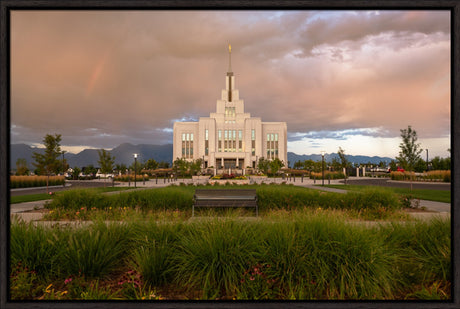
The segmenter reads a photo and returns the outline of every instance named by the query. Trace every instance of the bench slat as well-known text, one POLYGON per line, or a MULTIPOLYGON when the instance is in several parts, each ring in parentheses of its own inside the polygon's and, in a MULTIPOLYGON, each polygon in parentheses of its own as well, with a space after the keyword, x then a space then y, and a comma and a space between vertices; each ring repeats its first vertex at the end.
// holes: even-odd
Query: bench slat
POLYGON ((224 189, 226 190, 218 189, 196 189, 194 197, 194 204, 192 208, 192 217, 194 213, 194 207, 198 207, 202 208, 206 207, 211 208, 224 208, 228 207, 243 208, 256 208, 256 215, 258 215, 257 195, 255 189, 224 189))

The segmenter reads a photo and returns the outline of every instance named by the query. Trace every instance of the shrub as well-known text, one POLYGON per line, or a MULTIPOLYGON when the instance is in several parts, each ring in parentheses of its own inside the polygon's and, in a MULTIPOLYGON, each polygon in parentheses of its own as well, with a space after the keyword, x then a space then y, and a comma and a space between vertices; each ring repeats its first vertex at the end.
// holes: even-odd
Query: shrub
POLYGON ((73 190, 63 191, 56 194, 52 202, 46 205, 46 208, 51 209, 58 209, 73 210, 77 211, 81 209, 81 208, 88 209, 95 207, 99 209, 103 209, 110 206, 110 196, 99 193, 94 190, 86 189, 75 189, 73 190))
POLYGON ((119 176, 115 176, 114 178, 114 181, 127 182, 129 181, 134 182, 134 180, 135 178, 137 182, 141 182, 145 180, 145 181, 149 180, 149 179, 148 175, 147 177, 143 175, 136 175, 136 179, 134 176, 134 175, 123 175, 119 176))
MULTIPOLYGON (((335 172, 325 171, 324 175, 324 179, 343 179, 345 178, 345 174, 342 172, 335 172)), ((322 174, 321 172, 317 173, 316 172, 312 172, 310 175, 310 177, 312 180, 315 176, 316 178, 317 179, 322 179, 322 174)))
POLYGON ((51 186, 61 185, 65 183, 65 176, 59 176, 46 176, 10 176, 10 187, 13 188, 37 187, 42 186, 46 186, 47 180, 48 178, 48 185, 51 186))

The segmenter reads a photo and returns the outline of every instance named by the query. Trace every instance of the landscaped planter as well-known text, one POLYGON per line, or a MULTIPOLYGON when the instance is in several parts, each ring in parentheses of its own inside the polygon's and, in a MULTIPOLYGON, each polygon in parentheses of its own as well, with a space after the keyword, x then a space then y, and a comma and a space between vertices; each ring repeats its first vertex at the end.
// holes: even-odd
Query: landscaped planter
POLYGON ((215 184, 220 185, 225 185, 227 182, 231 184, 244 185, 250 184, 248 179, 243 180, 231 179, 210 179, 208 182, 213 185, 215 184))
POLYGON ((210 176, 208 175, 201 175, 199 176, 192 176, 192 180, 194 181, 199 180, 206 180, 210 178, 210 176))

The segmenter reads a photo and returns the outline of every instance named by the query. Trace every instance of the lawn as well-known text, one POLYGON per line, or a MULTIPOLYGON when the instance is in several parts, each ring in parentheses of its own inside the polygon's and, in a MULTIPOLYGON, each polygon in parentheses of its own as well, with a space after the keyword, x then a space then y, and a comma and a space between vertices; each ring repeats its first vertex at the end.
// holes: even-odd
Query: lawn
MULTIPOLYGON (((52 198, 53 197, 46 193, 41 193, 39 194, 34 194, 15 196, 11 196, 10 199, 10 203, 12 204, 30 202, 34 201, 47 200, 52 198)), ((93 188, 88 190, 93 190, 100 193, 118 191, 123 191, 128 190, 133 188, 119 187, 107 187, 103 188, 93 188)), ((56 194, 61 194, 61 192, 57 192, 56 194)), ((72 189, 70 190, 74 190, 76 189, 72 189)))
MULTIPOLYGON (((451 203, 451 191, 437 190, 415 189, 412 190, 403 188, 383 187, 379 187, 391 191, 399 195, 411 195, 417 199, 435 201, 440 202, 451 203)), ((335 188, 350 191, 361 192, 370 187, 363 185, 325 185, 325 187, 335 188)))

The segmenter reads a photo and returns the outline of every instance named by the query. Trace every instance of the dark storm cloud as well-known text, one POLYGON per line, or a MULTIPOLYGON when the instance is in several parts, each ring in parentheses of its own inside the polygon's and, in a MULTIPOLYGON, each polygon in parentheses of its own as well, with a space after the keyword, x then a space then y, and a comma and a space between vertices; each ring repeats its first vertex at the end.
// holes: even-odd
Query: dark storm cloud
POLYGON ((221 91, 225 86, 225 73, 228 67, 227 44, 232 43, 232 67, 236 77, 236 86, 248 112, 264 121, 286 121, 291 138, 296 139, 294 132, 305 133, 307 137, 316 139, 309 132, 342 132, 327 137, 346 138, 347 134, 364 134, 362 128, 384 127, 379 136, 399 136, 399 129, 411 124, 424 137, 446 136, 450 131, 450 21, 448 12, 399 11, 377 12, 311 12, 179 11, 18 11, 12 13, 11 38, 11 106, 12 142, 38 143, 47 132, 63 134, 63 144, 111 148, 123 142, 160 144, 172 141, 173 120, 198 119, 214 111, 221 91))

